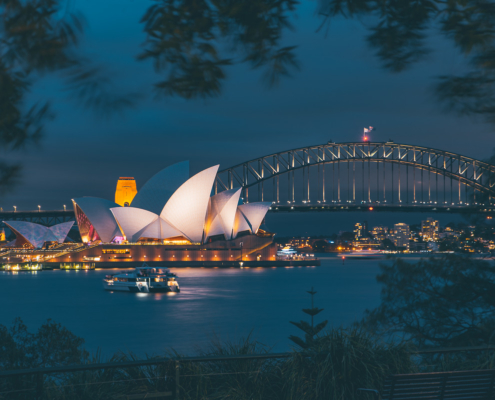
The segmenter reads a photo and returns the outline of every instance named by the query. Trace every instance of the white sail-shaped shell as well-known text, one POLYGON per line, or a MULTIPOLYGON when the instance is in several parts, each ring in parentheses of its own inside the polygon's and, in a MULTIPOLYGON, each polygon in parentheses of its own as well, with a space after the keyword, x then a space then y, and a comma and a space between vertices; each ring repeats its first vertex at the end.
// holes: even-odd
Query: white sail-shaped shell
POLYGON ((200 172, 189 179, 173 194, 159 215, 171 225, 179 230, 186 238, 192 242, 202 242, 203 238, 203 234, 207 211, 212 188, 219 166, 220 165, 216 165, 200 172))
POLYGON ((81 198, 73 199, 74 208, 77 222, 80 229, 81 236, 84 242, 87 242, 93 240, 93 236, 89 237, 86 233, 91 232, 91 225, 98 235, 102 242, 107 243, 111 242, 116 236, 121 236, 122 234, 114 217, 110 209, 113 208, 120 207, 119 205, 111 201, 104 199, 92 197, 83 197, 81 198), (89 221, 90 225, 86 222, 89 221))
POLYGON ((189 176, 189 161, 184 161, 170 166, 157 173, 144 184, 132 200, 131 206, 137 208, 144 209, 159 215, 166 203, 174 193, 182 184, 188 180, 189 176))
POLYGON ((183 236, 183 234, 179 231, 173 227, 161 218, 157 218, 157 219, 147 226, 140 236, 142 238, 149 238, 158 239, 162 240, 174 237, 183 236))
POLYGON ((222 234, 224 235, 226 240, 230 240, 232 236, 237 207, 242 188, 237 188, 235 189, 227 190, 211 197, 210 200, 207 219, 205 227, 205 238, 222 234))
POLYGON ((21 237, 22 238, 36 248, 41 248, 45 242, 54 242, 63 243, 65 240, 70 229, 74 223, 73 221, 56 225, 51 227, 47 227, 39 224, 21 221, 4 221, 5 224, 13 231, 17 238, 21 237))
POLYGON ((251 203, 239 205, 237 209, 236 218, 234 225, 234 239, 238 233, 247 230, 251 231, 251 233, 256 234, 263 220, 271 205, 271 202, 254 202, 256 203, 251 203))
POLYGON ((113 208, 111 210, 127 241, 132 242, 137 242, 140 238, 146 227, 158 219, 158 215, 149 211, 132 207, 119 207, 113 208))
POLYGON ((247 231, 251 232, 251 227, 249 223, 243 213, 238 209, 237 208, 233 229, 233 238, 236 238, 239 232, 247 231))
POLYGON ((36 248, 41 248, 45 241, 45 237, 48 231, 48 228, 42 225, 37 224, 28 222, 20 221, 3 221, 14 233, 17 236, 16 240, 19 236, 36 248))
POLYGON ((58 243, 63 243, 65 240, 70 230, 74 224, 76 222, 72 221, 71 221, 59 224, 49 227, 50 232, 54 235, 58 243))

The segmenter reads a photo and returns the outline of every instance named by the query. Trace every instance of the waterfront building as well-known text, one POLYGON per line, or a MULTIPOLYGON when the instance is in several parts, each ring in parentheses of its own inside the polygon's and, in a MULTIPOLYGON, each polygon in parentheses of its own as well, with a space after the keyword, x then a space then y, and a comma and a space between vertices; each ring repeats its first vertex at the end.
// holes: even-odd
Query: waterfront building
POLYGON ((437 241, 439 237, 439 221, 434 219, 430 217, 429 217, 424 221, 422 221, 421 226, 422 239, 426 242, 431 241, 437 241))
POLYGON ((410 234, 410 226, 404 223, 399 223, 394 225, 394 231, 393 240, 394 244, 398 247, 404 247, 409 248, 410 234))
POLYGON ((371 232, 372 235, 376 240, 381 241, 385 240, 387 238, 389 229, 386 227, 381 226, 377 226, 376 228, 375 226, 371 232))
POLYGON ((357 242, 360 238, 364 237, 364 228, 363 224, 359 223, 356 223, 354 229, 354 233, 355 239, 357 242))
POLYGON ((130 205, 134 198, 137 193, 136 182, 134 178, 130 177, 120 177, 117 183, 115 194, 115 203, 121 206, 126 207, 130 205))
POLYGON ((306 248, 311 246, 311 238, 309 237, 294 237, 285 245, 295 248, 306 248))

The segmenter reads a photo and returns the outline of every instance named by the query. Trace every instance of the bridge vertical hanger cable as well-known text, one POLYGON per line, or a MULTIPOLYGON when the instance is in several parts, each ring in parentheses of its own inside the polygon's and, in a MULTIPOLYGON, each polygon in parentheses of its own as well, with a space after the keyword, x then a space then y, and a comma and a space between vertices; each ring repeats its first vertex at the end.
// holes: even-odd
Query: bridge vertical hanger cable
POLYGON ((379 153, 377 150, 377 160, 376 165, 377 163, 376 180, 376 200, 379 204, 380 195, 379 184, 379 165, 380 163, 378 161, 379 153))
MULTIPOLYGON (((335 203, 335 162, 332 162, 332 203, 335 203)), ((332 156, 332 161, 334 158, 334 156, 332 156)))
MULTIPOLYGON (((386 166, 384 163, 383 168, 383 201, 386 202, 386 166)), ((385 158, 385 146, 383 146, 383 158, 385 158)))
MULTIPOLYGON (((394 204, 394 164, 392 161, 392 196, 391 203, 394 204)), ((392 150, 392 157, 391 159, 393 162, 394 158, 394 150, 392 150)))
MULTIPOLYGON (((459 204, 462 204, 461 193, 461 179, 459 179, 458 182, 459 201, 459 204)), ((459 157, 459 164, 458 168, 459 174, 460 175, 462 174, 462 170, 461 161, 459 157)))
MULTIPOLYGON (((438 204, 439 199, 438 196, 438 191, 439 193, 438 186, 438 173, 435 173, 435 177, 436 181, 435 186, 436 193, 435 198, 435 204, 438 204)), ((438 170, 438 156, 437 156, 435 161, 436 165, 436 169, 438 170)))
MULTIPOLYGON (((319 164, 318 162, 318 180, 316 186, 316 202, 319 203, 320 203, 321 199, 320 192, 321 172, 320 162, 319 164)), ((318 146, 318 160, 320 160, 320 149, 318 146)), ((325 165, 324 163, 323 165, 325 165)))
MULTIPOLYGON (((465 203, 469 203, 468 198, 468 185, 466 184, 464 184, 465 194, 465 203)), ((489 203, 490 205, 490 200, 489 203)))
MULTIPOLYGON (((303 179, 302 182, 302 200, 304 203, 305 199, 305 187, 306 173, 304 165, 302 168, 303 179)), ((303 156, 303 164, 304 162, 304 154, 303 156)))
POLYGON ((401 203, 401 164, 401 153, 400 148, 399 146, 398 153, 398 203, 401 203))
POLYGON ((370 143, 368 142, 368 182, 368 202, 371 203, 371 191, 370 193, 371 183, 371 158, 370 147, 370 143))
POLYGON ((450 179, 450 183, 451 205, 453 205, 454 204, 453 199, 453 178, 452 180, 453 172, 453 159, 451 159, 450 172, 451 172, 450 179))
POLYGON ((428 199, 430 205, 431 203, 431 156, 429 156, 428 173, 428 199))
POLYGON ((289 151, 288 158, 288 168, 287 166, 288 171, 287 176, 288 180, 288 184, 287 187, 288 193, 287 202, 290 203, 291 197, 290 193, 291 189, 291 179, 290 162, 290 153, 289 151))
POLYGON ((307 201, 309 204, 310 200, 310 156, 309 154, 310 150, 308 148, 307 155, 307 165, 308 163, 307 171, 307 201))
POLYGON ((356 201, 356 169, 355 171, 356 164, 355 160, 356 156, 356 146, 353 146, 353 158, 352 162, 353 170, 353 203, 357 202, 356 201))
MULTIPOLYGON (((416 167, 414 167, 413 170, 413 203, 416 203, 416 182, 415 177, 416 167)), ((413 151, 413 161, 416 165, 416 149, 414 146, 413 151)))
POLYGON ((351 188, 350 183, 350 160, 348 157, 347 162, 347 203, 349 203, 351 202, 350 197, 350 192, 351 188))
MULTIPOLYGON (((424 204, 424 171, 422 167, 421 170, 421 203, 424 204)), ((424 162, 424 152, 421 152, 421 163, 423 166, 424 162)))
POLYGON ((325 160, 326 162, 326 156, 325 149, 322 149, 322 154, 323 160, 322 158, 323 163, 322 168, 322 200, 324 204, 326 202, 325 183, 325 171, 326 165, 325 160))
POLYGON ((365 161, 363 157, 362 160, 362 192, 361 203, 364 203, 365 201, 365 161))
POLYGON ((294 158, 295 156, 293 152, 292 155, 292 179, 291 183, 292 189, 292 203, 296 202, 295 201, 295 191, 294 184, 295 186, 294 171, 295 163, 294 158))
MULTIPOLYGON (((409 165, 407 162, 406 167, 406 203, 409 204, 409 165)), ((407 153, 406 157, 406 161, 409 162, 409 153, 407 153)))

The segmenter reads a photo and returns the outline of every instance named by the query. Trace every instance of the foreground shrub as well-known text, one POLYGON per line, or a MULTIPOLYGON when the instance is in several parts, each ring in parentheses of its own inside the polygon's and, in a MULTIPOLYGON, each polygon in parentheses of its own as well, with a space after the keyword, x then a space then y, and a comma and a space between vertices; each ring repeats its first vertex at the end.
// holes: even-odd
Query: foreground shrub
POLYGON ((395 344, 381 341, 360 328, 339 328, 328 331, 321 336, 318 345, 308 350, 296 351, 293 356, 281 366, 281 378, 283 382, 283 399, 299 400, 320 399, 348 400, 362 398, 362 394, 358 394, 357 388, 380 388, 386 376, 398 373, 410 373, 416 371, 416 367, 411 360, 409 347, 405 344, 395 344))

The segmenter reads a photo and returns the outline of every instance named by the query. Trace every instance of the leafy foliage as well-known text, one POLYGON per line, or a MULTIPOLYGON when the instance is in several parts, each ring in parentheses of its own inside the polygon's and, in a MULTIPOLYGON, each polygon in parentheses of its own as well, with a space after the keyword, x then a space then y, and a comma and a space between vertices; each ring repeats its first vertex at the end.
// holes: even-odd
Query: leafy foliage
POLYGON ((88 354, 83 347, 84 339, 78 337, 59 324, 49 320, 41 326, 36 333, 29 332, 26 326, 18 317, 10 328, 0 324, 0 369, 35 368, 82 363, 87 360, 88 354))
POLYGON ((249 63, 253 69, 265 67, 264 80, 270 85, 276 84, 281 76, 289 76, 291 69, 299 67, 294 52, 295 46, 280 47, 280 42, 283 29, 291 28, 287 15, 297 4, 297 0, 216 0, 212 1, 198 0, 154 0, 154 4, 149 8, 141 20, 147 37, 144 46, 145 50, 138 56, 140 60, 152 59, 156 72, 166 75, 164 79, 155 85, 158 95, 176 95, 187 99, 212 97, 220 94, 223 80, 227 77, 224 68, 237 62, 249 63), (239 55, 238 59, 227 57, 223 54, 239 55), (227 48, 221 49, 219 44, 225 44, 227 48))
POLYGON ((374 48, 385 69, 395 72, 400 72, 407 69, 413 64, 425 58, 430 52, 427 42, 427 38, 433 38, 435 30, 451 41, 461 54, 465 56, 468 72, 462 75, 441 75, 435 86, 435 94, 446 109, 465 115, 482 115, 491 122, 495 122, 495 32, 493 28, 495 24, 495 4, 489 0, 417 0, 411 1, 389 0, 320 0, 319 12, 329 21, 337 16, 362 19, 368 16, 369 26, 368 44, 374 48))
POLYGON ((324 333, 310 351, 297 352, 281 367, 284 386, 284 395, 281 399, 359 399, 364 397, 356 389, 361 388, 375 388, 380 389, 386 376, 396 373, 410 373, 416 370, 409 353, 411 349, 404 343, 397 344, 381 341, 377 336, 373 336, 361 328, 337 328, 324 333))
POLYGON ((422 259, 414 265, 402 259, 395 259, 391 265, 380 264, 381 274, 376 278, 383 286, 381 295, 382 299, 381 305, 367 314, 364 323, 376 333, 386 335, 399 334, 416 344, 418 347, 437 346, 441 347, 479 345, 493 343, 495 328, 495 267, 488 262, 463 256, 448 255, 441 258, 422 259))
MULTIPOLYGON (((55 116, 46 100, 33 104, 28 104, 27 97, 37 80, 45 74, 57 75, 65 84, 71 98, 79 100, 83 106, 106 114, 124 109, 134 104, 135 95, 121 94, 116 91, 104 70, 81 56, 76 50, 83 32, 85 23, 84 18, 77 13, 65 12, 66 2, 61 0, 0 0, 0 145, 2 150, 7 152, 31 145, 38 144, 43 135, 46 122, 55 116)), ((0 165, 0 191, 11 188, 18 180, 21 168, 20 164, 8 164, 3 161, 0 165)))

